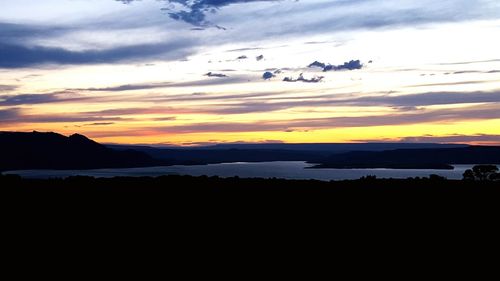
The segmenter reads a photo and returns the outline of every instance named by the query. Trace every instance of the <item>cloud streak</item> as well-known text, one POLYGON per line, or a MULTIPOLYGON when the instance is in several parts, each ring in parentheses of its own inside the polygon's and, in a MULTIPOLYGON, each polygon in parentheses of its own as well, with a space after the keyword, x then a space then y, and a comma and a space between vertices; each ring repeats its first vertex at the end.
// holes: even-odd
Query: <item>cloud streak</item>
POLYGON ((60 48, 38 47, 28 47, 0 42, 0 68, 19 68, 28 67, 46 64, 56 64, 60 65, 71 64, 94 64, 109 63, 125 61, 132 61, 140 59, 151 58, 178 59, 189 53, 189 49, 190 43, 185 41, 173 42, 159 44, 137 45, 104 50, 75 51, 71 51, 60 48))

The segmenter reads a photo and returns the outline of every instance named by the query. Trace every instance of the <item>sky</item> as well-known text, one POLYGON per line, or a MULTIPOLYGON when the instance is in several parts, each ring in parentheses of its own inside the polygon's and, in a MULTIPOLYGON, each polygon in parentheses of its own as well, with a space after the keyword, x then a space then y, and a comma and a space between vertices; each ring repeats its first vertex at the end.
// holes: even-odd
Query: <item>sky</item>
POLYGON ((257 142, 317 143, 334 142, 448 142, 478 144, 500 144, 500 0, 278 0, 274 1, 228 0, 0 0, 0 131, 53 131, 65 134, 79 133, 104 143, 187 145, 202 145, 214 143, 257 142))

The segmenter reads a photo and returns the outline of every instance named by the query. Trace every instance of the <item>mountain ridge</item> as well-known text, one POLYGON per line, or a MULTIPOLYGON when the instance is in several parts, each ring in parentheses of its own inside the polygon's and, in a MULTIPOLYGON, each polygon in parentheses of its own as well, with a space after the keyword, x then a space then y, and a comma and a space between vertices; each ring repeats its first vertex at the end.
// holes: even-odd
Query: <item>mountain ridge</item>
POLYGON ((34 131, 29 133, 21 132, 0 132, 0 170, 39 169, 82 169, 115 168, 142 167, 164 164, 162 161, 154 159, 145 153, 133 150, 127 150, 119 151, 111 149, 92 140, 80 134, 74 134, 68 137, 52 132, 40 132, 34 131))
POLYGON ((242 162, 303 161, 315 164, 315 168, 387 168, 410 169, 453 169, 452 164, 500 164, 500 147, 474 146, 451 144, 380 143, 326 144, 224 144, 208 148, 157 148, 144 146, 122 145, 103 145, 80 134, 74 134, 67 136, 52 132, 34 132, 0 132, 0 171, 30 169, 56 169, 63 170, 80 169, 125 168, 179 165, 199 165, 242 162))

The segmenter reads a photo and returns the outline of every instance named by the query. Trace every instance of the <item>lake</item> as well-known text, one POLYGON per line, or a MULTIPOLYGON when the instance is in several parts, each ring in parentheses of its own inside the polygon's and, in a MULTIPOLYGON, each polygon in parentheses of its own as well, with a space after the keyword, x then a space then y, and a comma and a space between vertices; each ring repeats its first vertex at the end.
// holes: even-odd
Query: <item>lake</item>
POLYGON ((436 174, 451 179, 462 179, 462 175, 466 169, 470 169, 473 165, 455 165, 455 170, 413 169, 305 169, 311 165, 304 162, 297 161, 293 162, 272 162, 250 163, 229 163, 194 166, 173 166, 138 168, 82 170, 27 170, 6 172, 3 174, 16 174, 26 178, 61 178, 78 175, 82 176, 105 177, 128 176, 134 177, 172 175, 210 176, 229 177, 238 176, 242 178, 272 178, 295 179, 312 179, 328 181, 331 180, 345 180, 358 179, 364 176, 370 175, 374 175, 380 178, 397 178, 420 177, 427 177, 431 174, 436 174))

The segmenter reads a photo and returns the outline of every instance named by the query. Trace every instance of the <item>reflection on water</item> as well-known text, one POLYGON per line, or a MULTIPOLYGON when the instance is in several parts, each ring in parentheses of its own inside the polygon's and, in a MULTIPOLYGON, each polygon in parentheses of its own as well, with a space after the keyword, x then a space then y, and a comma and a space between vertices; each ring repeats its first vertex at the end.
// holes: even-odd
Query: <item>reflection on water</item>
POLYGON ((179 175, 183 175, 200 176, 204 175, 211 176, 230 177, 237 176, 244 178, 273 178, 296 179, 337 180, 359 179, 364 176, 370 175, 374 175, 380 178, 397 178, 420 177, 427 177, 431 174, 436 174, 451 179, 461 179, 463 174, 466 169, 470 169, 473 165, 455 165, 455 170, 435 170, 431 169, 421 170, 407 169, 409 170, 393 169, 304 169, 311 166, 308 163, 296 161, 297 162, 273 162, 251 163, 233 163, 217 164, 197 166, 174 166, 139 168, 84 170, 69 170, 65 171, 51 170, 30 170, 7 172, 4 174, 17 174, 27 178, 58 178, 79 175, 83 176, 104 177, 129 176, 137 177, 144 176, 179 175))

